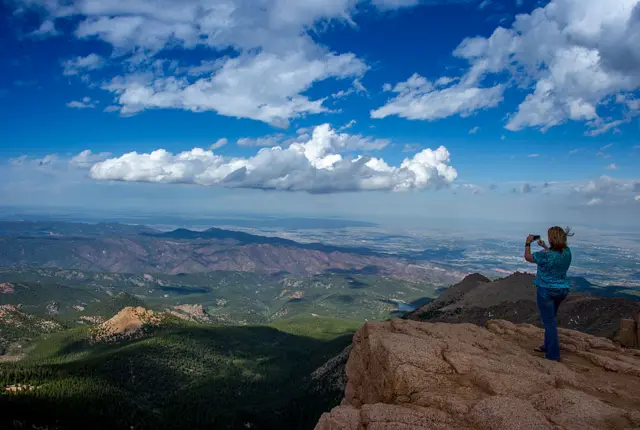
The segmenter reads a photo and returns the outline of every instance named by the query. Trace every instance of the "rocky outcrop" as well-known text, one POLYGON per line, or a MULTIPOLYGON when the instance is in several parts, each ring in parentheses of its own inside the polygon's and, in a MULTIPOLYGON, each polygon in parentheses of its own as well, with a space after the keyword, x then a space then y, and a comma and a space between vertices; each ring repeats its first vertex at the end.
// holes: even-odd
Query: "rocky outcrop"
POLYGON ((622 319, 620 323, 620 330, 617 337, 618 342, 622 345, 629 348, 640 348, 640 313, 638 313, 634 319, 622 319))
POLYGON ((147 328, 159 325, 161 323, 162 317, 150 310, 145 309, 141 307, 125 307, 113 317, 93 329, 92 336, 93 341, 101 341, 108 342, 134 338, 142 336, 147 328))
POLYGON ((38 388, 40 388, 36 386, 23 384, 18 383, 18 384, 9 385, 4 387, 4 391, 14 393, 26 391, 32 391, 38 388))
POLYGON ((47 315, 51 316, 55 316, 59 314, 60 313, 59 309, 59 305, 58 303, 54 301, 47 304, 45 308, 46 312, 47 315))
POLYGON ((202 304, 184 304, 175 306, 171 309, 165 310, 170 314, 184 320, 198 322, 210 322, 210 318, 202 304))
POLYGON ((502 320, 489 321, 486 328, 471 324, 424 323, 397 319, 380 323, 366 323, 354 336, 353 348, 346 367, 348 381, 342 404, 322 416, 316 430, 503 429, 507 430, 528 429, 566 430, 571 429, 630 429, 640 427, 640 354, 621 348, 609 340, 570 330, 560 329, 563 362, 548 361, 532 350, 543 338, 543 330, 528 324, 518 325, 502 320))
POLYGON ((11 294, 15 292, 15 288, 13 284, 6 282, 4 283, 0 283, 0 294, 11 294))

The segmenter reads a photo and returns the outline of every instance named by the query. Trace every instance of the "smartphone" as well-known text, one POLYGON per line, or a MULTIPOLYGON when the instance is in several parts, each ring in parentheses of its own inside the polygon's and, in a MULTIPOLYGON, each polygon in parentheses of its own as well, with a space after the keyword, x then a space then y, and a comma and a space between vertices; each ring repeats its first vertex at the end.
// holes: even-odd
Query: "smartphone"
POLYGON ((539 235, 534 235, 533 237, 533 241, 537 241, 541 239, 541 236, 539 235))

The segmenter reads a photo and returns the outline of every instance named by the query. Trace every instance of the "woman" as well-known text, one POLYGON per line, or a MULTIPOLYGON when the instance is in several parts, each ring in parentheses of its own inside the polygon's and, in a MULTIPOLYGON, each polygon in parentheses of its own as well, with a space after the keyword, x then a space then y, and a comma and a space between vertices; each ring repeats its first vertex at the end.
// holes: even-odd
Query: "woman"
POLYGON ((545 331, 544 344, 535 350, 544 353, 547 359, 560 361, 560 348, 556 323, 556 315, 560 305, 568 295, 569 289, 567 274, 572 258, 571 251, 567 244, 567 237, 573 235, 569 228, 565 229, 556 226, 548 229, 549 248, 542 239, 537 242, 544 250, 531 254, 531 244, 534 240, 533 234, 527 237, 525 247, 525 261, 537 264, 537 273, 534 283, 537 288, 537 304, 545 331))

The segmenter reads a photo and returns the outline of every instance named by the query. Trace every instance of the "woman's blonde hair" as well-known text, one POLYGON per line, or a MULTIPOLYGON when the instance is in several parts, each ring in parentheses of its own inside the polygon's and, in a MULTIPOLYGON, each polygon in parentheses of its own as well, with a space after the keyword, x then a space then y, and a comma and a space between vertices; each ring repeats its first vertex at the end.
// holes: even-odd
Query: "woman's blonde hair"
POLYGON ((562 252, 567 246, 567 238, 574 235, 574 234, 569 227, 564 228, 557 226, 553 226, 548 231, 548 237, 550 244, 551 249, 553 250, 562 252))

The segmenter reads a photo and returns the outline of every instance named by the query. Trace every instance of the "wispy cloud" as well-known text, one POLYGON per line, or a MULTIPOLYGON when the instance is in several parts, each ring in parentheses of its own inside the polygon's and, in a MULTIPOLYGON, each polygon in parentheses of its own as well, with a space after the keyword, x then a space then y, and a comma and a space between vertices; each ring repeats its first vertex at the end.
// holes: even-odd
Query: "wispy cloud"
POLYGON ((612 163, 610 164, 606 166, 605 165, 605 169, 610 170, 617 170, 617 165, 614 163, 612 163))
POLYGON ((578 183, 573 187, 576 194, 588 205, 622 205, 633 200, 637 182, 628 180, 620 180, 607 176, 601 176, 600 178, 583 183, 578 183))
POLYGON ((416 152, 420 150, 421 146, 420 144, 415 143, 413 144, 405 144, 403 147, 402 152, 407 153, 416 152))
POLYGON ((472 194, 477 195, 481 195, 486 193, 486 190, 481 186, 474 184, 464 184, 460 185, 460 189, 461 188, 469 190, 472 194))
POLYGON ((469 130, 469 134, 476 134, 480 129, 480 127, 476 126, 474 127, 473 128, 469 130))
POLYGON ((77 109, 84 109, 95 108, 99 102, 91 99, 90 97, 85 97, 80 101, 71 101, 66 104, 67 107, 77 109))
POLYGON ((603 202, 603 200, 601 198, 595 197, 591 199, 586 203, 589 206, 601 205, 603 202))
POLYGON ((284 135, 280 134, 275 134, 277 135, 273 135, 255 138, 241 138, 236 141, 236 145, 243 147, 271 147, 279 145, 285 140, 284 135))
POLYGON ((63 75, 67 76, 71 76, 90 71, 101 69, 106 65, 106 61, 99 55, 92 53, 84 57, 78 57, 62 62, 63 70, 63 75))
POLYGON ((94 164, 101 161, 105 160, 111 156, 112 154, 109 152, 94 153, 90 150, 85 150, 80 153, 69 160, 69 163, 74 166, 85 168, 89 168, 94 164))
POLYGON ((540 154, 536 153, 532 153, 534 154, 530 154, 526 157, 531 158, 536 158, 540 157, 540 154))
POLYGON ((215 150, 223 147, 227 145, 228 143, 228 139, 226 138, 222 138, 218 140, 215 143, 210 146, 210 150, 215 150))
POLYGON ((355 125, 356 124, 356 120, 350 120, 348 123, 343 126, 339 128, 339 131, 341 131, 349 129, 355 125))

